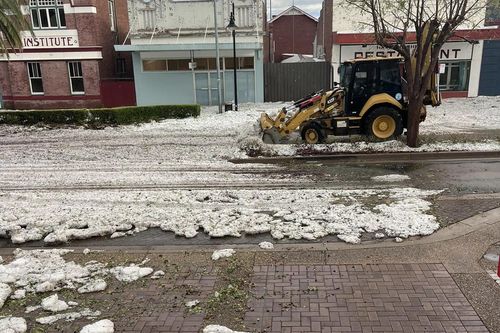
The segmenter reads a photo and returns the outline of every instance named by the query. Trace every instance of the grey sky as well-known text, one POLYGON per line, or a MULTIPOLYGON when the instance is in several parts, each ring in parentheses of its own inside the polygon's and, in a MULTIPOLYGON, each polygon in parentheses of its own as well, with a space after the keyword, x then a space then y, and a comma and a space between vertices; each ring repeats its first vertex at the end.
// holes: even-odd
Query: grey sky
MULTIPOLYGON (((272 12, 275 16, 280 13, 289 7, 294 3, 298 7, 312 15, 318 18, 322 7, 322 0, 271 0, 272 8, 272 12)), ((270 3, 269 4, 270 0, 267 0, 268 8, 270 3)))

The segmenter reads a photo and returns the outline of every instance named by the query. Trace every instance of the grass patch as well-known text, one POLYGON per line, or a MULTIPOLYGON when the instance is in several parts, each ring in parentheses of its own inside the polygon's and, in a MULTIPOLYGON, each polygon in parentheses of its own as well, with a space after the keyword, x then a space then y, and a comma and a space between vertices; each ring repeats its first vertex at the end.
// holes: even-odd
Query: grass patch
POLYGON ((198 117, 201 109, 199 105, 159 105, 157 106, 144 106, 103 109, 83 109, 61 110, 41 110, 19 111, 10 111, 0 112, 0 124, 33 126, 34 125, 45 125, 49 126, 58 125, 83 126, 89 128, 100 128, 108 126, 126 125, 156 121, 167 119, 178 119, 192 117, 198 117))

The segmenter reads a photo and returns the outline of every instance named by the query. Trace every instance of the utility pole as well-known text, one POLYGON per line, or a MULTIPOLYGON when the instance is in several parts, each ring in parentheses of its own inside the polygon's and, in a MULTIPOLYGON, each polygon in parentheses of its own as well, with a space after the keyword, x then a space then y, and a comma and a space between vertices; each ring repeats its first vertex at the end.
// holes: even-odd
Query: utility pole
POLYGON ((220 53, 219 48, 218 33, 217 12, 217 3, 216 5, 217 0, 213 0, 214 4, 214 14, 215 36, 216 58, 217 77, 218 95, 218 103, 219 113, 223 113, 222 100, 222 84, 221 80, 220 61, 220 53))

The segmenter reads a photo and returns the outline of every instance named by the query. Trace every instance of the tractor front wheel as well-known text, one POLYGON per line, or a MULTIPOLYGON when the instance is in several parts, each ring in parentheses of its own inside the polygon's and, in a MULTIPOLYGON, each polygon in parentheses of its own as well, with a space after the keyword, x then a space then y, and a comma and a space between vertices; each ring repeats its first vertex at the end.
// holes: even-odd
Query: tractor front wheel
POLYGON ((302 130, 302 138, 304 142, 308 144, 312 144, 323 143, 325 138, 323 133, 321 129, 321 126, 315 123, 313 123, 306 125, 302 130))
POLYGON ((391 108, 385 107, 380 107, 369 113, 365 121, 365 133, 371 138, 380 141, 390 140, 396 137, 401 135, 403 131, 403 122, 400 113, 395 110, 391 108))

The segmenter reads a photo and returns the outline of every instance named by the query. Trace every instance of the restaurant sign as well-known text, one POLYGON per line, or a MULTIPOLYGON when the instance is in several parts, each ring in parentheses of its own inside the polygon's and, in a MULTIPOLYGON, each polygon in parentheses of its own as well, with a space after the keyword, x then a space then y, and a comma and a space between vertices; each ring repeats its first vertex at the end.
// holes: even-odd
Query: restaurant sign
MULTIPOLYGON (((357 58, 374 57, 398 57, 399 55, 396 51, 384 48, 377 45, 341 45, 341 62, 357 58)), ((440 51, 440 61, 453 60, 470 60, 472 57, 473 47, 470 43, 464 42, 449 42, 444 44, 444 45, 440 51)), ((410 44, 410 49, 416 48, 416 44, 410 44)))

